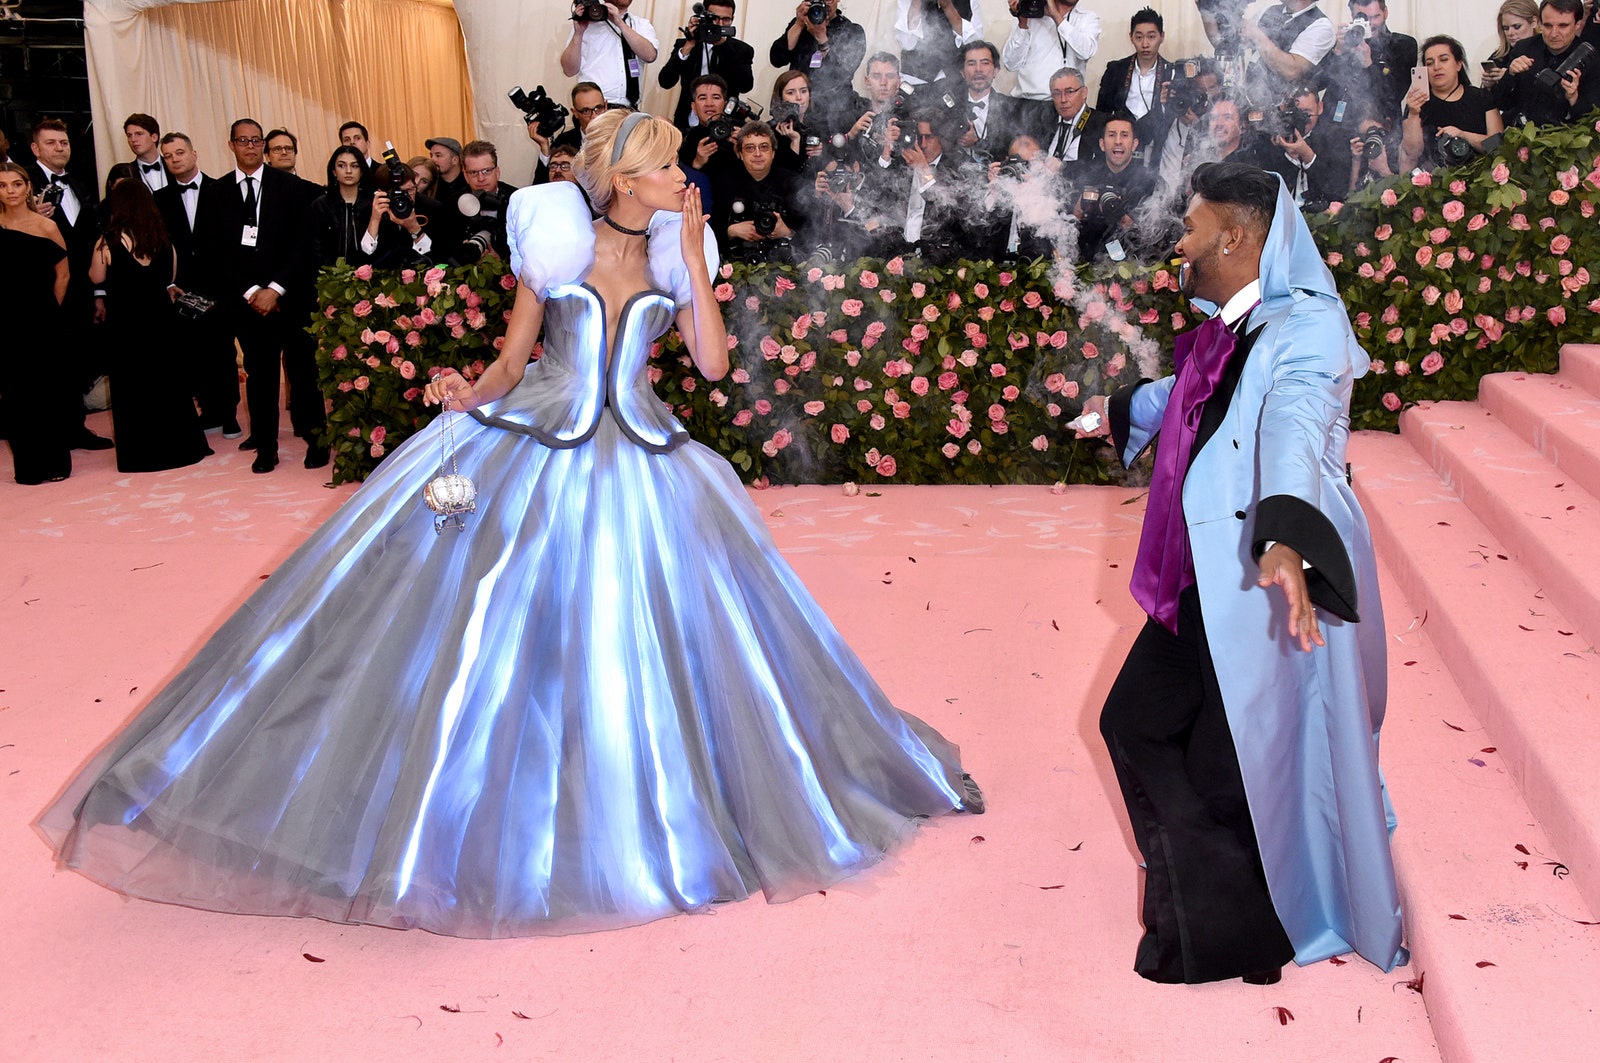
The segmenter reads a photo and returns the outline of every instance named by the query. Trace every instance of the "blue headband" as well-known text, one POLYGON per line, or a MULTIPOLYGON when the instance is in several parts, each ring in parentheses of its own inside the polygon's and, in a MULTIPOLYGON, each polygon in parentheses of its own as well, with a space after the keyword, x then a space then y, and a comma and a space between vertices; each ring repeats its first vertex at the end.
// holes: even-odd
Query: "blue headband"
POLYGON ((641 111, 636 111, 624 119, 614 141, 611 156, 611 163, 614 167, 619 163, 625 148, 626 141, 636 127, 642 123, 648 121, 653 116, 641 111))

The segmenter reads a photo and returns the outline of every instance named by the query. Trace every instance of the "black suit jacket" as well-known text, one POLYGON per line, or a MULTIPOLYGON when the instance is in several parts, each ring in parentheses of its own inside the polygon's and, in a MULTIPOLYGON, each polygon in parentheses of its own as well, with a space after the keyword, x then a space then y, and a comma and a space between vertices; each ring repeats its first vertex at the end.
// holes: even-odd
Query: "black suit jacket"
MULTIPOLYGON (((989 93, 984 135, 967 149, 971 154, 1002 160, 1008 153, 1011 140, 1020 133, 1029 132, 1031 123, 1027 119, 1029 101, 1021 100, 993 90, 989 93)), ((958 104, 967 108, 967 117, 972 118, 971 104, 964 89, 956 94, 958 104)))
MULTIPOLYGON (((1152 165, 1159 157, 1167 134, 1177 115, 1161 102, 1161 86, 1173 80, 1174 64, 1163 58, 1158 58, 1155 74, 1154 97, 1146 114, 1135 121, 1135 133, 1140 143, 1137 158, 1144 165, 1152 165)), ((1131 91, 1135 57, 1131 55, 1108 63, 1103 74, 1094 110, 1106 115, 1126 109, 1128 96, 1131 91)))
MULTIPOLYGON (((694 43, 687 58, 679 57, 685 38, 680 38, 673 44, 666 61, 658 75, 658 83, 663 88, 670 88, 681 82, 682 88, 672 119, 675 125, 683 129, 686 125, 692 102, 688 89, 689 84, 700 75, 706 45, 694 43)), ((709 73, 720 76, 727 82, 730 98, 749 92, 754 86, 754 52, 752 46, 734 37, 710 49, 709 73)))
MULTIPOLYGON (((88 280, 88 268, 93 249, 101 231, 97 189, 94 183, 69 172, 63 182, 72 190, 80 206, 75 222, 69 222, 64 211, 57 209, 51 219, 61 233, 67 250, 70 278, 67 294, 63 302, 63 312, 71 319, 87 323, 93 300, 94 285, 88 280)), ((36 159, 29 164, 29 172, 36 194, 40 194, 50 185, 50 173, 36 159)))
POLYGON ((170 239, 176 251, 178 263, 175 283, 185 291, 194 290, 215 298, 216 289, 215 278, 207 277, 195 236, 195 230, 200 227, 206 206, 205 188, 217 182, 215 178, 196 172, 201 187, 196 193, 196 224, 191 228, 177 183, 173 181, 153 194, 170 239))
POLYGON ((261 179, 256 247, 247 249, 241 241, 244 226, 254 220, 246 216, 242 191, 233 171, 201 184, 195 237, 197 253, 208 276, 215 277, 215 296, 222 305, 236 309, 249 289, 276 284, 283 289, 283 301, 291 307, 310 306, 314 301, 313 282, 315 265, 307 230, 307 181, 264 165, 257 175, 261 179))

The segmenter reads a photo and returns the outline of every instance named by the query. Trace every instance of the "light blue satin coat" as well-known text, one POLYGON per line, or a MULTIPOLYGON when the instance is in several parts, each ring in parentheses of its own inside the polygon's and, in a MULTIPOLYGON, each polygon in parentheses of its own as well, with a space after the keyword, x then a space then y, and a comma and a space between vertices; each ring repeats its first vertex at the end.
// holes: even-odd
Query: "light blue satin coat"
MULTIPOLYGON (((1345 475, 1352 381, 1366 372, 1369 360, 1353 336, 1345 309, 1302 218, 1283 188, 1261 262, 1262 304, 1249 316, 1248 331, 1264 328, 1251 349, 1225 418, 1190 465, 1182 497, 1206 630, 1274 905, 1302 965, 1354 950, 1384 970, 1407 961, 1389 839, 1395 823, 1378 764, 1379 733, 1386 705, 1386 645, 1376 566, 1368 525, 1345 475), (1289 636, 1285 595, 1256 585, 1259 567, 1253 555, 1255 512, 1261 499, 1279 495, 1298 497, 1317 509, 1338 529, 1354 569, 1361 622, 1350 623, 1317 611, 1327 645, 1306 653, 1289 636)), ((1136 389, 1130 407, 1131 434, 1122 458, 1131 463, 1157 433, 1176 378, 1169 376, 1136 389)))

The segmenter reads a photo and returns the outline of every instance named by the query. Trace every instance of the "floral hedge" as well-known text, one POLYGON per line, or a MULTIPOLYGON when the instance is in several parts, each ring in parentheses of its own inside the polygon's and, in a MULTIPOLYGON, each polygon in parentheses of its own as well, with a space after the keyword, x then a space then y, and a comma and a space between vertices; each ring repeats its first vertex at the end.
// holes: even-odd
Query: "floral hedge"
POLYGON ((1372 371, 1357 384, 1352 407, 1353 427, 1394 429, 1400 409, 1419 400, 1475 399, 1479 380, 1485 373, 1510 370, 1554 372, 1561 342, 1600 342, 1600 289, 1587 266, 1600 261, 1600 228, 1594 219, 1600 192, 1600 123, 1551 128, 1508 129, 1500 149, 1459 169, 1393 179, 1354 196, 1334 214, 1315 219, 1312 228, 1340 285, 1360 340, 1373 357, 1372 371))
MULTIPOLYGON (((1053 271, 1047 263, 1016 266, 966 262, 944 267, 895 258, 827 268, 723 266, 715 292, 728 318, 731 373, 711 383, 695 374, 675 332, 658 345, 649 370, 658 392, 697 439, 722 453, 752 482, 970 483, 1105 482, 1122 476, 1108 447, 1074 440, 1064 426, 1088 396, 1130 378, 1158 373, 1172 338, 1192 317, 1168 267, 1125 264, 1094 274, 1053 271)), ((1402 406, 1424 399, 1473 398, 1481 375, 1504 369, 1553 370, 1561 341, 1600 340, 1600 298, 1586 264, 1600 261, 1600 233, 1593 219, 1600 190, 1597 127, 1507 131, 1502 149, 1457 171, 1397 178, 1363 192, 1311 223, 1374 363, 1353 397, 1354 427, 1393 429, 1402 406)), ((475 377, 499 350, 515 284, 500 262, 456 269, 381 273, 341 266, 324 271, 319 286, 324 312, 314 320, 324 390, 330 397, 335 483, 359 478, 433 414, 420 406, 420 382, 447 365, 475 377)))

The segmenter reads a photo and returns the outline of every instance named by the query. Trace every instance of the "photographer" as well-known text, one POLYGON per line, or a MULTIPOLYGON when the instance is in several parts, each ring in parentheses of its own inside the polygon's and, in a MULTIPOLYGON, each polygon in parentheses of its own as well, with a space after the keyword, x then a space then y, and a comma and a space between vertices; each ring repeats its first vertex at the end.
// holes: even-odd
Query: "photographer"
POLYGON ((1213 60, 1203 58, 1178 64, 1173 80, 1162 85, 1163 106, 1177 116, 1168 129, 1160 152, 1154 158, 1158 184, 1166 193, 1175 193, 1183 179, 1184 163, 1192 151, 1197 140, 1205 135, 1207 118, 1211 104, 1223 94, 1223 84, 1213 60), (1192 76, 1177 76, 1193 70, 1192 76))
POLYGON ((1537 125, 1561 124, 1577 119, 1600 103, 1600 65, 1593 62, 1593 52, 1581 52, 1587 45, 1578 39, 1583 20, 1583 0, 1543 0, 1538 11, 1543 35, 1523 41, 1513 49, 1506 73, 1496 87, 1495 101, 1507 126, 1518 126, 1530 121, 1537 125), (1586 53, 1591 58, 1562 74, 1561 68, 1586 53))
POLYGON ((812 214, 811 236, 813 241, 812 262, 852 261, 869 255, 882 230, 882 220, 865 207, 861 195, 864 179, 860 161, 831 159, 816 176, 812 189, 820 208, 812 214))
POLYGON ((1390 141, 1391 127, 1385 116, 1368 109, 1358 111, 1357 134, 1350 138, 1351 166, 1348 192, 1354 192, 1394 175, 1395 169, 1390 160, 1392 156, 1390 141))
POLYGON ((802 179, 791 171, 775 168, 775 133, 766 123, 750 122, 739 130, 734 141, 741 166, 723 183, 714 185, 713 228, 727 260, 749 262, 795 262, 795 244, 806 223, 799 206, 802 179))
POLYGON ((734 36, 735 0, 706 0, 696 6, 699 13, 683 28, 658 76, 658 84, 667 90, 681 83, 685 86, 679 96, 672 119, 675 125, 684 130, 694 123, 691 117, 692 96, 690 86, 694 77, 713 73, 723 79, 731 95, 737 96, 750 91, 754 86, 753 47, 734 36))
POLYGON ((1334 142, 1320 124, 1325 110, 1316 90, 1307 84, 1291 90, 1290 95, 1276 111, 1269 113, 1262 134, 1270 138, 1270 146, 1263 144, 1258 153, 1261 168, 1280 174, 1298 207, 1307 213, 1321 213, 1332 200, 1342 199, 1347 190, 1348 174, 1339 143, 1334 142))
POLYGON ((1110 114, 1103 125, 1099 143, 1101 157, 1081 174, 1078 181, 1078 200, 1073 212, 1078 221, 1078 261, 1122 257, 1108 249, 1108 243, 1119 241, 1123 251, 1144 249, 1128 247, 1135 235, 1132 214, 1155 190, 1155 180, 1150 171, 1135 162, 1139 146, 1134 118, 1126 112, 1110 114))
POLYGON ((909 97, 903 95, 899 59, 891 53, 878 52, 868 58, 864 78, 867 96, 852 94, 845 137, 848 144, 865 165, 887 166, 892 155, 894 143, 902 132, 900 118, 908 104, 909 97))
POLYGON ((1024 134, 1011 139, 1006 159, 990 163, 988 170, 989 189, 983 203, 989 229, 989 257, 996 261, 1025 261, 1056 257, 1058 241, 1064 243, 1070 238, 1071 230, 1065 221, 1066 190, 1063 181, 1044 164, 1046 157, 1035 136, 1024 134))
POLYGON ((692 112, 697 124, 680 128, 685 134, 679 152, 679 164, 686 170, 692 169, 705 175, 714 189, 728 180, 739 169, 735 136, 743 121, 729 111, 726 84, 720 76, 708 73, 691 81, 692 112))
POLYGON ((806 72, 818 103, 828 109, 831 123, 837 128, 849 123, 839 121, 835 109, 851 98, 851 83, 866 52, 866 36, 863 28, 838 12, 839 0, 801 0, 784 33, 773 42, 769 54, 770 63, 777 68, 806 72))
POLYGON ((645 66, 657 58, 659 42, 651 23, 646 19, 627 12, 633 0, 580 0, 572 5, 571 14, 573 25, 570 38, 560 56, 561 68, 566 76, 596 83, 610 104, 637 108, 641 94, 645 66))
POLYGON ((775 81, 769 106, 768 118, 777 136, 776 165, 798 173, 805 172, 819 166, 824 144, 831 142, 831 132, 818 109, 813 109, 808 77, 800 71, 784 71, 775 81))
POLYGON ((981 10, 975 0, 899 0, 894 30, 901 49, 902 77, 906 83, 915 86, 932 84, 955 75, 959 64, 959 49, 962 45, 983 39, 981 10))
POLYGON ((389 194, 383 190, 367 191, 362 186, 366 167, 364 154, 355 146, 345 145, 334 150, 328 162, 326 192, 310 203, 308 223, 318 266, 331 266, 341 259, 351 265, 373 264, 385 268, 397 268, 404 261, 427 253, 432 246, 429 237, 423 233, 421 220, 413 209, 404 219, 397 219, 391 211, 389 194))
POLYGON ((1072 173, 1097 160, 1102 128, 1107 115, 1087 106, 1087 89, 1082 73, 1070 68, 1062 68, 1050 81, 1052 105, 1051 121, 1035 137, 1044 149, 1047 167, 1053 172, 1067 174, 1070 183, 1072 173))
POLYGON ((1003 68, 1017 73, 1014 97, 1043 101, 1049 99, 1049 83, 1057 70, 1067 67, 1083 72, 1097 52, 1101 33, 1101 19, 1096 13, 1082 9, 1076 0, 1009 0, 1009 10, 1018 21, 1006 40, 1001 57, 1003 68))
POLYGON ((1337 36, 1334 49, 1323 64, 1323 79, 1328 84, 1324 106, 1335 109, 1339 102, 1360 99, 1373 100, 1387 112, 1399 116, 1402 102, 1411 87, 1411 73, 1418 61, 1418 47, 1415 37, 1392 32, 1388 25, 1387 0, 1349 0, 1351 20, 1337 36))
POLYGON ((964 100, 971 121, 956 142, 977 160, 997 157, 1019 131, 1029 123, 1024 120, 1025 109, 1034 106, 993 90, 993 82, 999 71, 999 50, 986 40, 963 45, 961 75, 967 91, 957 97, 964 100))
POLYGON ((504 259, 509 257, 505 216, 506 204, 517 187, 501 181, 496 146, 488 141, 476 140, 465 145, 462 155, 462 166, 470 191, 457 204, 464 236, 463 244, 453 257, 458 262, 471 262, 491 252, 504 259))
POLYGON ((1146 6, 1131 16, 1129 38, 1134 50, 1132 55, 1108 63, 1103 74, 1094 110, 1107 114, 1123 111, 1133 117, 1139 146, 1136 163, 1147 168, 1158 159, 1174 117, 1168 107, 1168 96, 1162 89, 1173 80, 1175 66, 1159 53, 1165 38, 1163 16, 1146 6))
POLYGON ((946 155, 945 139, 954 140, 964 126, 948 127, 949 116, 935 110, 915 116, 911 143, 904 147, 894 167, 876 170, 871 178, 871 197, 884 224, 872 253, 885 257, 905 253, 940 262, 970 255, 972 248, 964 218, 978 214, 985 170, 961 155, 946 155))
POLYGON ((1418 87, 1407 96, 1400 151, 1401 169, 1406 172, 1419 166, 1428 170, 1461 165, 1486 150, 1486 142, 1503 131, 1501 116, 1488 93, 1470 83, 1462 45, 1452 37, 1438 36, 1427 39, 1423 47, 1423 63, 1429 81, 1426 88, 1418 87))

